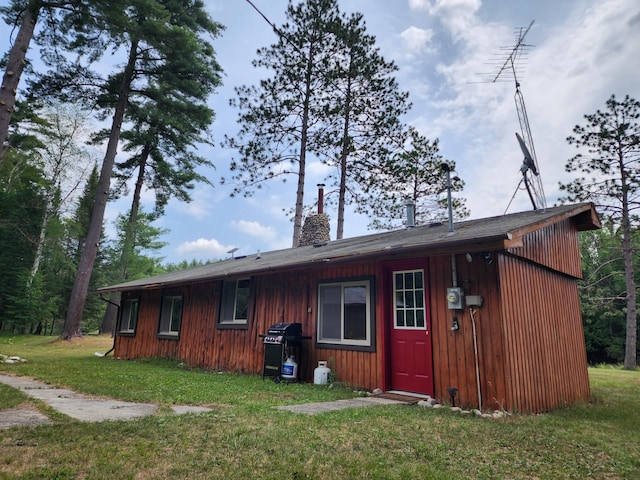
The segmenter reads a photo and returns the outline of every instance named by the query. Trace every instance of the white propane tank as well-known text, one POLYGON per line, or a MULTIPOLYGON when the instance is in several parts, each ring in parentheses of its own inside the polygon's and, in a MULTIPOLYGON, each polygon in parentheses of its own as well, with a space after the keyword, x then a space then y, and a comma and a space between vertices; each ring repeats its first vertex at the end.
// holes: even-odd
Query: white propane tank
POLYGON ((295 360, 294 356, 289 356, 283 364, 282 367, 282 379, 290 381, 297 381, 297 372, 298 366, 295 360))
POLYGON ((323 385, 328 384, 331 371, 327 366, 327 361, 318 361, 318 367, 314 369, 314 384, 323 385))

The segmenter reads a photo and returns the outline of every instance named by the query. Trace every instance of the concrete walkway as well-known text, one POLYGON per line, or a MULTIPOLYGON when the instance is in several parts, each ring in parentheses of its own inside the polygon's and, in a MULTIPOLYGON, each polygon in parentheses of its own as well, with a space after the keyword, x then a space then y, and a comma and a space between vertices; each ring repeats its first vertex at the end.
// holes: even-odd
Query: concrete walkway
MULTIPOLYGON (((54 388, 44 383, 26 378, 0 374, 0 382, 19 390, 28 396, 42 401, 59 412, 77 420, 88 422, 99 422, 109 420, 128 420, 153 414, 157 412, 158 406, 154 404, 129 402, 109 399, 97 398, 77 393, 67 389, 54 388)), ((48 418, 38 412, 25 409, 11 409, 0 412, 0 428, 7 428, 22 418, 26 424, 40 424, 47 423, 48 418)), ((171 406, 175 414, 197 413, 209 412, 210 408, 205 407, 182 405, 171 406)))
POLYGON ((311 415, 350 408, 374 406, 387 405, 394 405, 403 404, 406 402, 381 398, 371 397, 361 397, 363 398, 346 399, 334 401, 310 403, 275 407, 280 410, 284 410, 296 413, 311 415))
MULTIPOLYGON (((98 422, 110 420, 128 420, 154 414, 158 411, 158 405, 146 403, 140 403, 92 397, 66 389, 52 387, 42 382, 26 378, 0 374, 0 382, 17 389, 21 391, 30 397, 40 400, 56 410, 74 419, 87 422, 98 422)), ((319 402, 275 407, 278 409, 300 414, 311 415, 351 408, 385 405, 394 405, 406 403, 402 401, 374 396, 325 402, 319 402)), ((39 425, 52 423, 50 419, 36 410, 25 408, 15 408, 0 411, 0 429, 24 425, 39 425)), ((201 413, 212 411, 207 407, 180 405, 173 405, 172 409, 176 414, 201 413)))

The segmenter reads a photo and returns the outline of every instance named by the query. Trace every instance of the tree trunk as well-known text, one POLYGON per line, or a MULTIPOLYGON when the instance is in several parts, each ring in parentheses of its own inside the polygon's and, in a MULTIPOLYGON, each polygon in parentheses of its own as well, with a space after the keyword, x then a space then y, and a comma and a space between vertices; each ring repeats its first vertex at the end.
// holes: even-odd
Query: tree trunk
POLYGON ((101 334, 105 334, 110 333, 113 337, 115 334, 115 330, 117 319, 118 307, 115 305, 118 305, 120 300, 120 293, 112 293, 109 297, 109 301, 107 304, 101 325, 99 330, 101 334))
POLYGON ((629 238, 625 238, 623 248, 625 267, 625 282, 627 293, 626 333, 624 369, 634 370, 637 366, 637 358, 636 354, 637 344, 637 314, 636 293, 634 277, 634 268, 633 264, 631 243, 629 234, 629 238))
POLYGON ((314 47, 312 43, 309 50, 307 68, 305 79, 305 94, 302 119, 301 132, 299 163, 297 190, 295 211, 294 218, 294 226, 292 243, 292 247, 298 246, 302 224, 302 220, 304 204, 304 188, 306 168, 306 151, 308 139, 309 119, 312 74, 313 70, 314 47))
POLYGON ((81 336, 81 325, 86 297, 95 260, 98 251, 106 205, 108 199, 111 175, 113 170, 123 120, 136 61, 138 42, 133 40, 130 49, 128 63, 125 69, 113 120, 107 148, 101 171, 91 217, 89 229, 79 264, 61 337, 66 340, 81 336))
POLYGON ((39 237, 38 238, 34 260, 26 283, 27 290, 31 288, 32 283, 38 271, 44 247, 48 225, 52 215, 53 202, 49 195, 46 201, 45 210, 41 224, 39 237))
POLYGON ((625 349, 624 368, 631 370, 635 369, 637 365, 637 358, 636 354, 637 342, 637 314, 636 293, 634 275, 633 254, 631 240, 631 228, 629 216, 628 196, 626 182, 626 178, 623 174, 622 180, 623 196, 623 216, 622 220, 623 236, 623 243, 622 247, 625 267, 624 272, 626 295, 627 310, 626 315, 626 334, 625 349))
MULTIPOLYGON (((344 214, 346 198, 347 160, 350 146, 349 133, 350 124, 351 102, 351 73, 348 76, 345 101, 344 124, 343 129, 341 154, 340 159, 340 175, 339 190, 338 213, 336 239, 343 239, 344 221, 344 214)), ((351 63, 348 71, 351 72, 351 63)))
MULTIPOLYGON (((141 156, 141 161, 139 167, 139 174, 137 179, 133 197, 131 209, 120 259, 119 277, 119 281, 126 281, 128 277, 127 272, 128 266, 133 255, 133 251, 135 247, 135 239, 137 220, 140 204, 141 190, 143 186, 145 169, 150 149, 147 143, 141 156)), ((118 293, 111 293, 100 328, 100 333, 104 334, 109 333, 115 335, 115 329, 117 321, 118 306, 122 296, 118 293)))
POLYGON ((5 143, 7 139, 10 121, 14 109, 17 90, 22 73, 26 64, 26 53, 29 47, 30 42, 33 36, 39 12, 42 6, 42 0, 30 0, 25 12, 14 44, 10 50, 5 71, 0 90, 0 166, 3 161, 5 143))

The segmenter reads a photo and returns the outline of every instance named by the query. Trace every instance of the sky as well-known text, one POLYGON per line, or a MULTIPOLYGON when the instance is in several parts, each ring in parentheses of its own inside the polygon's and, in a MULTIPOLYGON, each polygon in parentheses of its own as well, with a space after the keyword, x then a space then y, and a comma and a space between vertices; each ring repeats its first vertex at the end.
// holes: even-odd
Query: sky
MULTIPOLYGON (((340 11, 363 13, 368 33, 374 35, 383 58, 396 62, 399 88, 409 93, 413 108, 402 120, 431 140, 438 138, 441 156, 456 163, 456 173, 466 184, 460 195, 465 198, 473 219, 532 209, 526 191, 518 188, 523 157, 514 133, 520 130, 514 99, 515 88, 512 75, 504 75, 505 82, 486 83, 487 75, 498 72, 494 62, 516 43, 516 33, 534 22, 525 39, 528 55, 518 76, 527 111, 547 205, 554 205, 560 195, 558 183, 571 181, 574 176, 565 172, 564 165, 577 151, 565 141, 576 124, 583 123, 584 115, 603 110, 612 93, 620 100, 627 94, 640 101, 640 2, 634 0, 362 0, 339 0, 340 11)), ((295 181, 266 183, 260 193, 248 198, 230 197, 231 185, 220 185, 219 178, 230 175, 226 167, 236 153, 219 147, 224 135, 236 135, 238 111, 228 105, 236 86, 257 84, 266 74, 251 67, 258 48, 276 43, 276 35, 264 19, 244 0, 204 0, 211 17, 226 27, 221 36, 213 41, 218 61, 224 70, 223 83, 209 101, 217 116, 212 128, 214 147, 200 148, 199 153, 215 163, 216 169, 199 170, 214 186, 200 184, 192 191, 193 202, 187 203, 172 200, 157 225, 170 231, 160 239, 168 244, 160 251, 164 263, 228 258, 230 249, 237 248, 236 256, 291 247, 293 225, 284 212, 295 203, 295 181)), ((251 0, 273 24, 280 25, 285 21, 286 0, 251 0)), ((314 162, 308 169, 304 203, 312 203, 327 170, 314 162)), ((368 234, 367 218, 347 210, 345 220, 344 238, 368 234)), ((105 221, 107 234, 115 234, 112 223, 118 213, 128 211, 131 199, 127 198, 108 204, 105 221)), ((143 201, 149 211, 153 204, 153 192, 144 192, 143 201)), ((3 24, 0 46, 6 52, 6 28, 3 24)), ((336 213, 328 209, 334 239, 336 213)))

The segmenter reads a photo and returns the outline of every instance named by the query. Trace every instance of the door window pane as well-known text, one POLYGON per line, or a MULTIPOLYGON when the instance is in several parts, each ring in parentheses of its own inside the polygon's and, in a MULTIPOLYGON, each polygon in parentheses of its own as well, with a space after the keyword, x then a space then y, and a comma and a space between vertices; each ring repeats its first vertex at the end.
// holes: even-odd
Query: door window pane
POLYGON ((422 329, 426 329, 424 278, 423 270, 394 272, 394 294, 396 299, 394 315, 396 328, 422 329))

